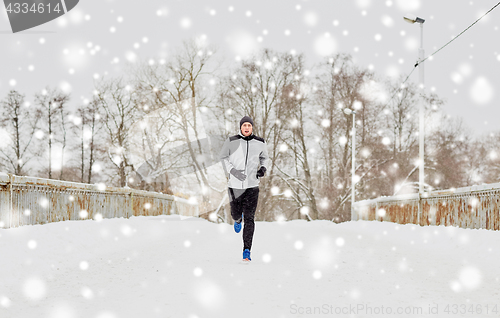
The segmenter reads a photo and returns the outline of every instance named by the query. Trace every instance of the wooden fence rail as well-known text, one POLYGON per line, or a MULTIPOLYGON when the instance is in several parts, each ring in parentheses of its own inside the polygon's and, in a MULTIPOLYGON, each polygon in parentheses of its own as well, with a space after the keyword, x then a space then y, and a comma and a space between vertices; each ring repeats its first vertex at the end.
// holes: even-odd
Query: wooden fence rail
POLYGON ((430 192, 420 197, 418 193, 389 197, 384 197, 356 202, 351 215, 351 220, 371 220, 386 221, 403 224, 411 223, 422 225, 436 225, 455 226, 463 228, 500 230, 500 183, 496 183, 448 190, 430 192))
POLYGON ((8 228, 26 225, 43 224, 60 221, 105 218, 109 218, 137 216, 150 216, 176 214, 187 216, 199 216, 198 204, 193 204, 185 199, 165 194, 138 190, 127 188, 117 188, 86 184, 38 178, 17 176, 9 174, 0 173, 0 228, 8 228))

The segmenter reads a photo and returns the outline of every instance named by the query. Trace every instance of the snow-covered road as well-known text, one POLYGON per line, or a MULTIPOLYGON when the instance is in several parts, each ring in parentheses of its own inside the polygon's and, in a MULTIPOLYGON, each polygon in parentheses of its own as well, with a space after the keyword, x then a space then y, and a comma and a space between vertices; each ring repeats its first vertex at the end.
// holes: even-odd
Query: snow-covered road
POLYGON ((424 227, 364 221, 335 224, 327 221, 257 222, 252 255, 252 264, 241 263, 241 234, 235 234, 231 226, 226 224, 214 224, 198 218, 163 217, 136 217, 129 219, 105 219, 101 221, 74 221, 0 230, 0 318, 46 317, 50 318, 223 317, 500 317, 499 272, 500 232, 439 227, 424 227))

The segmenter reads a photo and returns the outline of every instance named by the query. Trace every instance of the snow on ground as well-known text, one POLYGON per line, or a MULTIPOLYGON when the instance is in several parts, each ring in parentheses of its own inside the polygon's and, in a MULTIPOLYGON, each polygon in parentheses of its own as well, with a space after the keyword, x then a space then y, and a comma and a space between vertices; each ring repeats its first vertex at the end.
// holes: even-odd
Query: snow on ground
POLYGON ((241 263, 241 233, 236 235, 229 224, 215 224, 196 218, 181 218, 177 216, 137 217, 129 219, 107 219, 100 221, 72 221, 0 230, 0 318, 45 317, 49 318, 208 317, 388 317, 494 317, 500 314, 499 293, 498 252, 500 233, 491 231, 462 229, 450 227, 426 227, 362 221, 337 224, 325 221, 296 221, 273 223, 257 222, 251 264, 241 263))

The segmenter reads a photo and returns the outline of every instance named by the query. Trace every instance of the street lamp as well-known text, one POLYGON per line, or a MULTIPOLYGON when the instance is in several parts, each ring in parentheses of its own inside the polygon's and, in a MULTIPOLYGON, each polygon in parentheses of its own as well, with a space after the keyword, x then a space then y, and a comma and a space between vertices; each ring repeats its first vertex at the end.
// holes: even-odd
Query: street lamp
POLYGON ((412 24, 414 23, 418 23, 422 24, 426 21, 424 19, 411 15, 407 15, 403 17, 405 21, 412 24))
MULTIPOLYGON (((421 101, 419 109, 419 194, 423 195, 424 189, 424 138, 425 130, 424 107, 424 103, 421 101)), ((419 51, 419 59, 417 64, 419 68, 419 86, 423 91, 424 85, 424 66, 423 62, 424 57, 423 40, 423 23, 426 21, 423 19, 412 15, 403 16, 405 21, 412 24, 416 23, 420 24, 421 36, 420 46, 419 51)))
POLYGON ((356 184, 355 177, 355 144, 356 140, 355 136, 356 136, 355 116, 356 112, 348 108, 344 108, 343 112, 347 115, 352 115, 353 117, 352 138, 352 166, 351 170, 352 178, 351 184, 352 182, 351 189, 351 219, 354 214, 355 192, 355 182, 356 184))

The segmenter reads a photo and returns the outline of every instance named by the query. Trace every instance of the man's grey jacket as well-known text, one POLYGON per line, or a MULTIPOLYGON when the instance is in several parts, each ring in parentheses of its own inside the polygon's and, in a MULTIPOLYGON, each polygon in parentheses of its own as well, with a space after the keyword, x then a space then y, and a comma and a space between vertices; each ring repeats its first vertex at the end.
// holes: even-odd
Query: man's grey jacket
POLYGON ((268 170, 268 163, 269 159, 267 149, 267 145, 263 138, 256 136, 252 133, 250 136, 246 137, 240 133, 237 135, 231 136, 226 140, 220 153, 220 159, 227 175, 229 175, 228 187, 238 189, 243 189, 255 187, 259 186, 259 180, 256 175, 259 168, 263 165, 268 170), (245 181, 240 181, 233 175, 230 172, 233 167, 237 170, 242 170, 246 177, 245 181))

